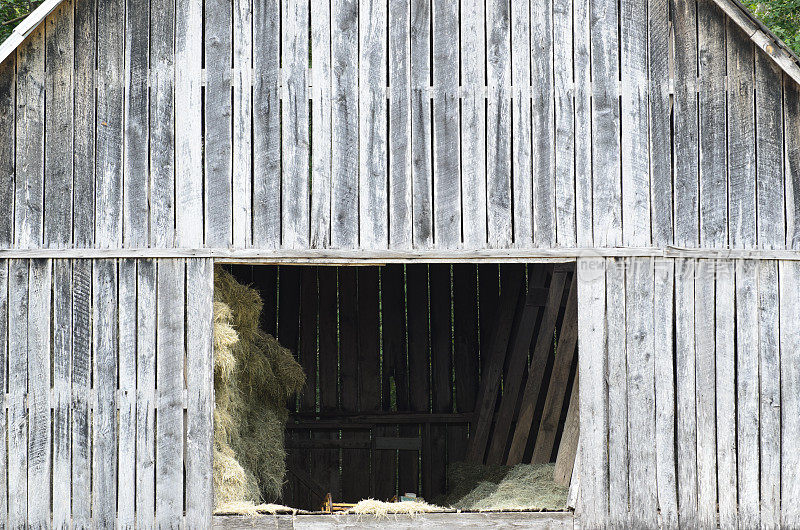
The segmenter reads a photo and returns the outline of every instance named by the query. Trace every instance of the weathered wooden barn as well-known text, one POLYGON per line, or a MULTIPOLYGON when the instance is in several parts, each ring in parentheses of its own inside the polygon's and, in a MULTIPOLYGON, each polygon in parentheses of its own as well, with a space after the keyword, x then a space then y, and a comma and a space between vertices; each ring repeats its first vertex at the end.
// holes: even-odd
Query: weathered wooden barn
MULTIPOLYGON (((576 262, 580 446, 575 521, 582 526, 800 527, 800 62, 735 0, 183 0, 46 0, 0 47, 0 404, 0 527, 209 527, 212 522, 213 357, 211 332, 214 263, 338 265, 576 262)), ((437 404, 425 402, 419 408, 435 413, 437 404)), ((528 514, 530 526, 548 522, 528 514)))

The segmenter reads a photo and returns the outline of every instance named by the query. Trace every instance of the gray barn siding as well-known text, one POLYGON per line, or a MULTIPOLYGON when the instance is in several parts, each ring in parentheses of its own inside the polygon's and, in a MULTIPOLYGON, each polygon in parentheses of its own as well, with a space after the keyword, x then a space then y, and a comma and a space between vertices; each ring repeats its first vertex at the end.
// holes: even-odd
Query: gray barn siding
POLYGON ((1 478, 0 527, 68 528, 71 518, 75 526, 131 527, 178 526, 184 521, 192 529, 210 522, 212 505, 211 480, 213 394, 212 389, 212 299, 213 265, 211 260, 34 260, 0 260, 0 373, 10 375, 0 415, 9 419, 0 430, 1 478))
POLYGON ((800 265, 795 261, 705 260, 634 258, 594 258, 578 260, 580 308, 579 318, 581 437, 581 513, 589 527, 595 524, 678 527, 714 526, 747 528, 778 525, 794 527, 798 524, 796 471, 800 429, 797 425, 798 367, 798 276, 800 265))
POLYGON ((544 9, 529 9, 525 0, 453 5, 447 3, 343 1, 318 9, 302 1, 235 2, 230 8, 210 2, 202 13, 193 2, 173 4, 153 0, 124 14, 122 4, 79 0, 62 4, 0 69, 0 128, 6 132, 0 152, 0 196, 16 199, 0 216, 0 246, 7 248, 70 247, 196 248, 497 249, 688 246, 780 249, 797 245, 800 130, 797 85, 710 0, 657 0, 621 2, 552 0, 544 9), (97 70, 88 58, 97 49, 97 70))

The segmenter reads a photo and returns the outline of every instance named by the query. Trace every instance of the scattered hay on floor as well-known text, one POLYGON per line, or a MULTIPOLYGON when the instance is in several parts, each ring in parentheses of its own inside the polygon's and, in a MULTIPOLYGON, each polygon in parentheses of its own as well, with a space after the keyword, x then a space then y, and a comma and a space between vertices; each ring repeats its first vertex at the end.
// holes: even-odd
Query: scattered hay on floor
POLYGON ((560 511, 565 510, 569 488, 557 485, 553 479, 554 464, 533 465, 521 464, 513 467, 499 466, 484 466, 462 463, 453 463, 448 470, 449 484, 453 485, 449 494, 439 503, 463 511, 560 511))
POLYGON ((446 511, 446 509, 438 506, 432 505, 422 501, 385 502, 373 499, 367 499, 359 502, 354 506, 342 513, 348 514, 371 515, 379 517, 384 517, 388 515, 400 514, 409 515, 446 511))
POLYGON ((214 512, 215 515, 231 515, 252 516, 250 517, 265 515, 295 515, 301 511, 283 505, 267 503, 257 504, 249 502, 233 502, 217 507, 214 512))
POLYGON ((276 339, 258 328, 263 303, 257 291, 239 283, 228 273, 218 267, 215 271, 214 336, 215 370, 214 453, 213 473, 215 500, 217 508, 237 506, 242 514, 261 510, 264 501, 273 501, 280 498, 285 476, 284 426, 288 415, 286 401, 305 385, 304 373, 290 351, 280 345, 276 339))

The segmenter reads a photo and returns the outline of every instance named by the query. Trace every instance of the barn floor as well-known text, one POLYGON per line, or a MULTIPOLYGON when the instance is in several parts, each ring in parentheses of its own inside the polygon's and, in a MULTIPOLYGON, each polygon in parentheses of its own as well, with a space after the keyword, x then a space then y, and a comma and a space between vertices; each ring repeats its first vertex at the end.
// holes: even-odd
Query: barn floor
MULTIPOLYGON (((461 478, 453 476, 454 465, 465 462, 490 464, 496 470, 522 463, 556 463, 553 479, 568 488, 577 446, 577 315, 573 264, 430 264, 353 267, 275 266, 233 265, 226 267, 240 282, 254 286, 264 299, 261 327, 294 353, 307 375, 306 389, 289 404, 290 413, 286 428, 287 476, 281 504, 317 512, 329 492, 335 502, 354 503, 367 498, 386 500, 409 493, 442 505, 461 478)), ((454 516, 446 514, 425 514, 433 524, 454 516)), ((306 515, 295 518, 311 524, 316 516, 306 515)))

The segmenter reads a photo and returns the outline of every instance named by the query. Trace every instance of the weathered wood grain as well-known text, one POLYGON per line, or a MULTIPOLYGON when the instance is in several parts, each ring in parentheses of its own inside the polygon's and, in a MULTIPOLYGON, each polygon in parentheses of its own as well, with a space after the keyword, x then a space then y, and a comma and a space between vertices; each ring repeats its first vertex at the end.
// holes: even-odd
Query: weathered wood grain
POLYGON ((759 351, 758 264, 744 260, 735 263, 736 353, 736 435, 738 490, 738 500, 739 524, 744 527, 757 527, 760 521, 759 469, 760 455, 759 428, 759 354, 754 353, 759 351))
MULTIPOLYGON (((175 5, 175 245, 179 247, 195 247, 203 244, 203 224, 196 222, 203 217, 203 142, 200 73, 202 66, 203 34, 203 11, 200 3, 189 0, 176 0, 175 5)), ((243 108, 234 115, 239 119, 246 118, 249 127, 251 117, 243 108)), ((250 161, 250 152, 248 148, 246 160, 250 161)), ((248 83, 248 100, 250 92, 248 83)), ((237 154, 234 150, 234 161, 237 154)), ((250 21, 248 17, 247 28, 250 21)))
POLYGON ((72 232, 74 244, 78 248, 90 246, 94 243, 95 224, 94 220, 95 206, 95 160, 94 156, 95 144, 96 111, 95 105, 96 23, 96 0, 74 0, 74 49, 82 51, 74 55, 74 84, 73 145, 74 150, 73 163, 73 222, 72 232))
MULTIPOLYGON (((281 140, 280 133, 281 113, 279 88, 280 84, 280 5, 278 0, 264 0, 253 3, 253 40, 259 44, 253 48, 253 64, 254 72, 252 128, 253 134, 252 154, 253 158, 253 243, 260 247, 272 248, 280 246, 281 201, 280 196, 281 168, 281 140)), ((329 23, 329 19, 318 19, 323 9, 315 8, 312 14, 312 52, 314 56, 315 90, 324 90, 323 84, 317 82, 319 75, 324 75, 323 63, 317 55, 319 51, 317 38, 314 34, 319 32, 319 24, 329 23)), ((234 214, 234 223, 241 220, 244 214, 234 214)), ((314 124, 330 123, 329 121, 315 120, 314 124)), ((314 109, 323 102, 315 99, 314 109)), ((234 46, 241 46, 238 40, 234 39, 234 46)), ((328 145, 322 142, 314 146, 328 145)), ((323 49, 329 48, 329 44, 325 44, 323 49)), ((234 113, 238 108, 234 103, 234 113)), ((238 16, 234 10, 234 17, 238 16)), ((315 132, 318 126, 314 125, 315 132)))
POLYGON ((166 0, 151 0, 151 12, 159 15, 152 18, 150 48, 151 91, 150 104, 150 143, 160 148, 150 150, 150 244, 156 248, 167 248, 175 246, 175 140, 174 125, 175 115, 174 104, 175 74, 174 70, 175 54, 175 2, 166 0))
POLYGON ((556 197, 555 208, 556 230, 556 243, 560 246, 574 246, 576 242, 576 183, 575 179, 576 153, 576 118, 574 94, 574 75, 575 67, 569 68, 574 59, 575 49, 573 43, 576 29, 574 25, 573 0, 553 0, 553 41, 558 44, 553 46, 554 58, 555 132, 555 187, 556 197))
POLYGON ((155 434, 156 430, 155 415, 156 365, 156 312, 157 308, 156 289, 156 263, 152 260, 137 260, 137 311, 136 318, 137 326, 136 349, 137 353, 136 424, 136 506, 137 522, 148 527, 154 525, 155 505, 155 434))
MULTIPOLYGON (((119 325, 118 338, 118 380, 119 390, 118 441, 117 486, 119 492, 136 491, 136 387, 137 365, 137 330, 135 325, 119 325)), ((135 260, 128 259, 119 261, 118 294, 118 317, 120 323, 134 323, 137 319, 137 264, 135 260)), ((124 528, 134 528, 136 521, 135 515, 136 495, 120 495, 117 505, 117 523, 124 528)))
POLYGON ((513 136, 511 157, 513 208, 514 245, 520 247, 530 246, 534 238, 533 191, 534 187, 532 151, 533 147, 532 132, 531 95, 531 14, 529 1, 510 2, 511 30, 511 40, 514 44, 511 48, 511 117, 513 136))
POLYGON ((358 0, 334 0, 331 5, 332 91, 332 131, 336 132, 332 139, 331 226, 331 245, 340 248, 354 248, 358 247, 359 229, 359 149, 358 110, 359 106, 358 93, 358 0))
MULTIPOLYGON (((568 411, 564 421, 563 431, 559 445, 554 468, 554 479, 559 485, 571 488, 571 481, 576 463, 576 457, 579 450, 579 384, 577 372, 570 393, 568 411)), ((578 473, 574 475, 578 481, 578 473)))
POLYGON ((779 262, 770 261, 758 264, 758 304, 760 392, 760 485, 761 526, 766 527, 777 527, 781 521, 781 427, 781 372, 779 282, 779 262))
POLYGON ((432 168, 432 138, 430 97, 427 90, 430 85, 431 9, 430 2, 419 0, 411 0, 410 21, 410 68, 411 146, 412 214, 412 240, 414 248, 431 248, 434 243, 433 225, 432 168))
POLYGON ((307 248, 309 241, 309 165, 310 161, 308 92, 309 40, 309 9, 307 0, 282 0, 282 7, 282 136, 282 162, 281 193, 282 243, 285 248, 307 248))
POLYGON ((737 479, 736 382, 735 325, 735 269, 733 260, 719 260, 717 264, 716 287, 715 333, 716 399, 716 437, 719 523, 722 528, 733 528, 737 526, 737 479))
POLYGON ((9 260, 8 305, 9 309, 8 348, 9 375, 8 384, 8 468, 8 525, 22 529, 27 523, 27 508, 28 486, 27 478, 28 458, 28 426, 25 396, 27 384, 29 277, 28 260, 9 260))
MULTIPOLYGON (((206 83, 204 95, 204 126, 203 137, 205 184, 205 241, 209 246, 226 247, 232 245, 232 107, 231 90, 232 36, 232 2, 225 0, 210 0, 205 3, 204 42, 205 63, 212 67, 206 68, 206 83)), ((254 98, 258 101, 258 80, 254 87, 254 98)))
POLYGON ((579 347, 580 354, 579 387, 580 424, 582 433, 580 447, 581 476, 579 509, 582 517, 599 525, 607 524, 609 503, 608 490, 609 476, 607 444, 608 420, 606 372, 607 368, 606 343, 606 279, 605 260, 596 258, 579 259, 576 269, 578 277, 578 304, 581 309, 578 313, 579 347))
POLYGON ((697 5, 698 57, 699 66, 698 79, 700 156, 699 198, 700 212, 700 243, 702 247, 716 248, 726 246, 728 220, 727 203, 726 151, 725 78, 725 33, 724 20, 719 9, 712 0, 700 0, 697 5))
POLYGON ((14 154, 16 127, 16 79, 15 64, 16 56, 0 63, 0 133, 6 140, 0 144, 0 202, 9 205, 4 215, 0 216, 0 246, 7 248, 13 246, 14 230, 15 158, 14 154))
MULTIPOLYGON (((458 3, 445 0, 435 0, 433 4, 432 22, 433 26, 432 44, 433 50, 433 93, 432 97, 433 127, 433 213, 435 236, 436 248, 456 248, 461 246, 462 234, 460 159, 461 154, 459 128, 459 24, 458 3)), ((520 142, 525 142, 524 138, 520 138, 520 142)))
POLYGON ((157 265, 156 299, 157 303, 156 339, 156 378, 158 405, 155 438, 156 449, 155 468, 155 505, 156 525, 160 527, 177 527, 183 514, 184 427, 182 399, 184 387, 184 374, 185 352, 184 348, 185 274, 185 260, 158 260, 157 265))
MULTIPOLYGON (((9 484, 7 480, 8 464, 8 445, 9 433, 7 427, 8 412, 7 407, 7 399, 5 395, 0 400, 0 423, 6 427, 0 430, 0 460, 3 464, 0 468, 3 478, 0 482, 0 521, 7 521, 9 484)), ((8 261, 1 261, 0 266, 0 366, 6 367, 9 360, 8 340, 9 322, 8 318, 9 314, 9 268, 8 261)), ((66 473, 62 472, 63 459, 58 458, 54 460, 54 469, 58 469, 58 474, 54 473, 54 484, 70 484, 69 467, 69 457, 66 461, 66 473)), ((63 504, 55 503, 53 511, 53 526, 58 527, 64 519, 63 504)), ((4 369, 0 375, 0 388, 8 389, 9 376, 4 369)), ((56 454, 64 456, 59 443, 54 450, 56 454)), ((54 438, 58 439, 56 434, 62 431, 54 431, 54 438)), ((54 349, 54 360, 58 352, 54 349)), ((67 441, 67 456, 69 446, 67 441)), ((60 374, 57 368, 55 373, 60 374)))
MULTIPOLYGON (((510 245, 513 235, 512 230, 511 149, 511 94, 509 88, 511 81, 510 37, 510 4, 504 0, 489 0, 486 4, 486 74, 488 80, 486 110, 486 154, 488 238, 489 247, 502 248, 510 245)), ((541 80, 534 77, 534 83, 541 80)), ((534 126, 533 135, 538 132, 534 126)))
POLYGON ((94 261, 93 267, 92 310, 92 324, 93 381, 97 401, 91 414, 92 426, 91 452, 92 456, 92 520, 94 525, 110 527, 114 525, 116 516, 117 486, 115 469, 117 462, 117 399, 116 395, 118 360, 118 269, 116 260, 94 261))
POLYGON ((575 125, 575 196, 576 240, 577 246, 591 246, 593 241, 592 208, 593 201, 592 166, 592 122, 591 101, 592 97, 590 64, 591 58, 590 17, 590 0, 573 0, 574 45, 573 58, 575 125))
POLYGON ((330 244, 331 222, 331 183, 332 179, 331 168, 332 145, 331 110, 331 35, 330 31, 331 15, 330 2, 324 2, 311 10, 311 54, 312 58, 311 91, 312 102, 311 135, 312 157, 310 244, 311 248, 324 248, 330 244))
POLYGON ((733 248, 754 247, 756 242, 756 172, 754 79, 754 44, 746 39, 739 28, 729 21, 727 25, 726 47, 727 51, 728 91, 727 102, 728 138, 729 207, 730 215, 729 227, 730 243, 733 248))
POLYGON ((186 435, 185 487, 186 493, 186 527, 203 527, 211 519, 214 497, 212 485, 213 449, 214 372, 213 355, 213 262, 207 259, 187 260, 186 273, 186 384, 188 392, 186 435))
POLYGON ((91 442, 91 430, 92 424, 89 410, 90 402, 89 391, 91 386, 93 329, 92 310, 93 261, 80 259, 73 262, 72 279, 72 343, 71 376, 73 401, 71 405, 71 434, 72 456, 71 468, 72 520, 74 525, 85 527, 91 525, 91 465, 92 461, 91 442))
POLYGON ((17 51, 16 113, 17 119, 15 157, 15 244, 22 249, 40 246, 43 238, 44 139, 45 63, 44 28, 39 27, 25 40, 17 51))
POLYGON ((791 527, 800 524, 800 486, 793 472, 800 466, 800 454, 797 450, 800 433, 800 373, 797 369, 800 364, 800 335, 797 331, 800 327, 800 312, 796 311, 800 299, 798 287, 800 283, 800 267, 793 263, 782 262, 777 265, 779 270, 780 352, 780 398, 781 408, 780 441, 781 445, 780 462, 781 527, 791 527))
MULTIPOLYGON (((233 140, 232 144, 233 168, 233 246, 240 248, 250 246, 252 238, 252 213, 254 163, 252 157, 254 152, 253 135, 254 110, 252 84, 254 72, 253 55, 260 46, 254 45, 254 37, 259 35, 258 29, 266 29, 260 23, 254 24, 254 9, 259 2, 252 2, 248 0, 235 0, 232 7, 233 27, 233 97, 233 140)), ((280 135, 278 128, 272 129, 268 125, 264 133, 279 135, 273 140, 278 148, 280 135)), ((268 54, 278 47, 271 49, 272 40, 264 35, 266 42, 264 53, 268 54)), ((274 4, 269 2, 264 5, 265 15, 274 4)), ((269 227, 279 232, 279 225, 277 221, 269 227)), ((277 178, 277 174, 269 172, 264 178, 277 178)), ((273 153, 268 149, 264 156, 268 157, 273 153)), ((278 31, 277 21, 271 29, 278 31)), ((278 73, 268 70, 265 75, 278 73)), ((274 106, 278 107, 277 94, 274 106)), ((272 237, 278 237, 280 233, 275 233, 272 237)), ((271 215, 279 216, 275 211, 271 215)), ((268 163, 266 169, 272 168, 268 163)))
POLYGON ((784 122, 786 149, 785 186, 787 231, 786 238, 786 247, 795 249, 800 248, 800 129, 796 124, 800 123, 800 86, 785 78, 784 87, 784 122))
POLYGON ((654 246, 665 246, 673 241, 673 193, 671 132, 672 102, 670 95, 671 59, 671 32, 669 0, 649 0, 647 5, 648 31, 649 120, 650 180, 651 239, 654 246))
POLYGON ((60 247, 69 245, 72 241, 72 218, 73 136, 74 88, 73 84, 74 44, 74 9, 71 0, 60 4, 45 21, 45 89, 46 95, 44 108, 45 122, 45 138, 51 141, 44 141, 44 163, 46 168, 44 182, 44 247, 60 247))

